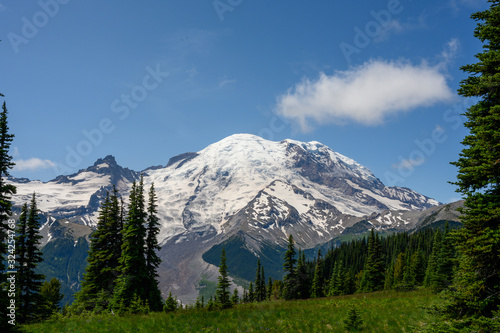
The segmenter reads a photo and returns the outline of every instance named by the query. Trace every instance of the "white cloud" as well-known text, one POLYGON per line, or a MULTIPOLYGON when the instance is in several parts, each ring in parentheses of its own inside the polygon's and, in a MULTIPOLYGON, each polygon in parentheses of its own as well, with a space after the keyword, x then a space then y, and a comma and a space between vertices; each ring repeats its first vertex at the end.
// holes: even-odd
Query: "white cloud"
POLYGON ((312 129, 311 120, 317 123, 338 123, 355 122, 366 125, 380 125, 388 116, 439 102, 448 101, 452 99, 453 94, 446 81, 444 76, 437 67, 431 67, 424 63, 415 66, 406 61, 389 62, 385 61, 371 61, 347 71, 339 71, 330 76, 322 73, 316 81, 305 79, 286 93, 278 97, 276 111, 285 117, 296 121, 304 132, 312 129))
POLYGON ((460 43, 458 39, 454 38, 453 38, 445 45, 442 52, 441 53, 440 58, 441 56, 441 61, 439 65, 445 67, 451 63, 455 58, 460 49, 461 44, 460 43))
POLYGON ((14 161, 15 165, 13 170, 16 171, 33 171, 42 169, 46 169, 55 167, 56 165, 55 163, 49 160, 44 160, 37 158, 31 158, 27 160, 25 160, 19 159, 14 161))
POLYGON ((229 84, 232 84, 237 82, 237 80, 235 79, 223 79, 219 84, 219 89, 220 89, 229 84))
POLYGON ((381 42, 389 39, 389 36, 393 34, 400 34, 405 32, 419 30, 428 28, 426 21, 429 15, 425 10, 422 14, 415 18, 409 18, 405 21, 401 21, 396 19, 393 19, 384 26, 382 28, 378 36, 374 37, 374 42, 381 42))

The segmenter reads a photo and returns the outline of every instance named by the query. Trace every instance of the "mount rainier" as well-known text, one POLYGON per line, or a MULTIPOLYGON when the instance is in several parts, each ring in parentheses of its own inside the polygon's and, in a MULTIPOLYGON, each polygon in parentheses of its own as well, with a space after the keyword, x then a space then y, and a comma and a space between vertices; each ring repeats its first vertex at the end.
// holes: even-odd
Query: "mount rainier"
MULTIPOLYGON (((236 134, 215 143, 196 153, 187 153, 171 158, 165 166, 151 167, 140 172, 133 171, 118 165, 112 156, 97 160, 94 165, 71 175, 61 176, 47 182, 10 178, 9 181, 17 187, 17 193, 13 198, 15 206, 22 206, 36 191, 38 207, 46 217, 42 230, 45 246, 61 237, 81 237, 83 228, 90 230, 96 226, 99 204, 114 184, 126 202, 132 182, 143 174, 146 189, 154 182, 158 200, 158 213, 162 225, 159 240, 161 244, 160 256, 163 262, 159 270, 161 290, 167 294, 170 290, 186 303, 197 298, 199 279, 215 279, 218 270, 210 261, 209 250, 226 242, 237 242, 238 248, 255 257, 261 257, 270 249, 278 249, 285 246, 288 235, 292 234, 298 246, 307 249, 324 244, 356 226, 374 227, 378 229, 409 230, 422 222, 421 212, 431 209, 433 216, 440 212, 440 203, 407 188, 386 186, 364 166, 318 142, 300 142, 288 139, 278 142, 272 142, 250 134, 236 134), (53 230, 71 227, 72 231, 55 234, 53 230)), ((251 263, 252 271, 256 263, 251 263)))

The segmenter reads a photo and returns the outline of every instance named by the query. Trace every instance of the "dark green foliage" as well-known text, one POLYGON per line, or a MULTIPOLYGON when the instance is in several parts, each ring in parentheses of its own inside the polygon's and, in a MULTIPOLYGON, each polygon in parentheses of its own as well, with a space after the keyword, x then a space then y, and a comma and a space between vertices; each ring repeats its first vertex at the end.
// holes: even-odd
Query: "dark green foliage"
MULTIPOLYGON (((198 309, 200 309, 204 307, 203 300, 203 296, 202 296, 200 301, 200 297, 197 297, 195 304, 195 308, 198 309)), ((237 290, 236 288, 235 290, 237 290)), ((165 307, 164 308, 165 310, 165 307)))
POLYGON ((238 290, 236 287, 233 292, 233 294, 231 298, 231 301, 233 305, 237 305, 240 301, 238 290))
POLYGON ((123 223, 121 219, 121 210, 116 189, 115 187, 111 196, 108 194, 105 199, 100 208, 98 219, 97 229, 90 236, 91 243, 89 253, 87 260, 88 263, 82 284, 82 289, 75 295, 76 301, 72 308, 77 313, 84 311, 96 311, 105 310, 109 307, 109 303, 114 291, 114 284, 119 274, 119 262, 121 255, 122 238, 121 234, 123 223))
POLYGON ((163 309, 166 312, 172 312, 178 309, 178 304, 176 298, 173 297, 171 292, 169 292, 169 294, 165 302, 163 309))
POLYGON ((324 295, 324 290, 323 265, 323 261, 321 253, 321 250, 318 250, 318 253, 316 263, 313 280, 312 279, 311 294, 311 298, 323 297, 324 295))
POLYGON ((259 258, 257 262, 257 267, 255 283, 255 290, 253 296, 254 301, 260 302, 266 300, 267 296, 264 268, 261 264, 259 258))
POLYGON ((493 311, 497 310, 500 304, 500 177, 500 33, 500 0, 489 0, 490 8, 473 14, 471 18, 478 22, 473 35, 483 42, 483 52, 476 55, 478 62, 460 68, 470 75, 460 83, 459 94, 465 97, 472 97, 479 101, 465 112, 467 119, 464 125, 469 129, 469 133, 461 143, 465 146, 458 161, 451 163, 458 167, 457 183, 458 191, 465 196, 465 200, 462 221, 464 226, 455 236, 456 242, 460 255, 458 272, 455 282, 456 291, 452 298, 452 304, 448 312, 451 317, 461 318, 471 316, 492 316, 493 311))
POLYGON ((270 277, 269 277, 267 286, 266 291, 266 299, 269 300, 271 299, 273 284, 272 278, 270 277))
POLYGON ((382 290, 384 285, 384 280, 385 264, 383 256, 382 249, 378 234, 375 234, 374 230, 372 229, 370 236, 368 240, 368 251, 367 260, 365 264, 364 271, 361 281, 360 286, 360 290, 364 292, 370 292, 375 291, 382 290))
POLYGON ((163 300, 161 296, 161 292, 158 287, 158 276, 157 269, 162 260, 158 257, 157 253, 160 248, 157 238, 160 231, 160 226, 159 219, 157 216, 157 201, 153 183, 150 188, 147 212, 147 225, 146 250, 146 266, 148 278, 146 294, 152 311, 161 311, 163 300))
POLYGON ((261 268, 260 259, 258 259, 257 263, 257 267, 255 283, 255 291, 254 300, 258 302, 263 300, 262 297, 262 287, 261 268))
POLYGON ((135 294, 143 301, 148 300, 147 285, 143 282, 149 280, 145 256, 145 246, 146 230, 145 223, 147 216, 145 208, 143 183, 142 176, 139 184, 133 183, 129 198, 129 202, 127 218, 123 228, 122 236, 123 238, 119 263, 119 270, 120 274, 116 281, 116 285, 113 295, 112 307, 120 311, 129 307, 135 294))
POLYGON ((148 302, 148 300, 144 300, 140 298, 137 294, 134 294, 134 295, 131 302, 127 309, 126 313, 133 314, 147 314, 150 312, 150 308, 148 302))
MULTIPOLYGON (((33 194, 28 213, 25 221, 26 223, 19 231, 25 234, 18 234, 18 238, 23 238, 24 247, 23 252, 19 253, 17 264, 17 270, 21 271, 21 275, 18 274, 19 285, 16 286, 17 290, 16 305, 18 306, 17 317, 21 323, 29 322, 39 319, 42 302, 40 294, 40 288, 45 277, 41 274, 37 273, 37 266, 43 259, 39 247, 42 237, 39 233, 40 225, 39 213, 36 202, 36 195, 33 194)), ((26 206, 22 209, 26 214, 26 206)), ((25 224, 22 221, 20 225, 25 224)))
POLYGON ((295 258, 295 253, 296 255, 294 244, 293 235, 289 235, 287 250, 284 257, 284 261, 283 268, 284 266, 285 275, 283 281, 283 297, 286 299, 293 299, 297 298, 297 277, 296 273, 295 264, 297 261, 295 258))
POLYGON ((351 331, 359 331, 361 330, 363 325, 363 321, 356 307, 352 306, 349 311, 347 317, 344 321, 344 326, 346 330, 351 331))
POLYGON ((53 277, 50 281, 46 281, 41 285, 40 293, 42 300, 40 307, 41 317, 42 319, 47 318, 61 310, 61 303, 63 296, 60 291, 61 289, 61 284, 59 280, 53 277))
POLYGON ((344 295, 352 293, 350 289, 350 285, 349 281, 350 279, 346 272, 345 268, 342 261, 338 261, 340 262, 335 262, 334 268, 328 285, 327 296, 335 296, 344 295))
POLYGON ((297 268, 296 270, 297 274, 298 283, 297 290, 297 298, 302 299, 309 298, 310 292, 310 280, 306 264, 305 253, 299 249, 298 255, 297 268))
POLYGON ((254 286, 253 282, 250 282, 249 287, 249 288, 246 299, 247 302, 251 302, 255 301, 255 295, 254 286))
POLYGON ((226 260, 226 255, 224 247, 221 254, 221 263, 219 267, 219 272, 218 283, 216 293, 216 301, 220 304, 222 308, 228 308, 232 306, 230 298, 230 290, 229 292, 230 282, 228 276, 226 260))

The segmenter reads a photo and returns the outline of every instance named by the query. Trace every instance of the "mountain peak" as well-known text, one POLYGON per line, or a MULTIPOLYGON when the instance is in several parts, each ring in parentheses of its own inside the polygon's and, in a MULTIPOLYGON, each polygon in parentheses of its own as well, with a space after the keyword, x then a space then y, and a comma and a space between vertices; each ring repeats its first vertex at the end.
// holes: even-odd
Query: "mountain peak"
POLYGON ((112 155, 107 155, 107 156, 103 158, 99 158, 94 164, 95 168, 96 167, 100 165, 106 164, 110 167, 116 166, 118 165, 114 156, 112 155))

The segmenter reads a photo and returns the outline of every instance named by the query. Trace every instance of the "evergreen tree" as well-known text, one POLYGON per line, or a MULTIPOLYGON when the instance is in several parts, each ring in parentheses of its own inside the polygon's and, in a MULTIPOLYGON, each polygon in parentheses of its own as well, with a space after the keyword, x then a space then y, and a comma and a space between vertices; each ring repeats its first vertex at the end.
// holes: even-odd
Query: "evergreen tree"
POLYGON ((160 248, 157 237, 160 231, 159 219, 157 216, 157 199, 153 183, 150 188, 147 212, 147 226, 146 249, 145 248, 146 256, 146 265, 148 278, 146 295, 150 306, 153 311, 161 311, 163 302, 158 285, 158 276, 157 269, 162 260, 158 257, 157 252, 160 248))
POLYGON ((236 305, 238 304, 240 299, 239 298, 238 290, 236 287, 233 292, 233 294, 231 298, 231 300, 232 304, 236 305))
MULTIPOLYGON (((11 311, 7 309, 9 302, 7 281, 8 275, 6 272, 8 256, 8 245, 15 245, 6 241, 10 231, 11 236, 13 231, 9 226, 9 220, 12 213, 12 203, 11 196, 16 193, 16 187, 6 183, 5 179, 10 175, 10 171, 13 167, 12 156, 9 155, 9 151, 14 135, 9 133, 7 117, 8 113, 5 101, 4 101, 0 115, 0 241, 0 322, 0 331, 5 332, 12 329, 13 325, 8 323, 9 319, 7 315, 11 311)), ((5 97, 1 93, 0 97, 5 97)), ((11 323, 15 323, 14 318, 11 323)))
POLYGON ((382 289, 384 285, 384 274, 385 268, 381 246, 378 234, 375 234, 373 228, 368 240, 368 251, 367 258, 360 283, 360 291, 364 292, 368 292, 377 291, 382 289))
POLYGON ((446 228, 441 240, 437 255, 437 260, 435 270, 433 277, 432 282, 430 287, 436 292, 438 292, 446 288, 451 285, 453 278, 454 274, 455 258, 455 251, 454 247, 452 243, 451 236, 449 232, 448 225, 446 225, 446 228))
POLYGON ((296 252, 295 251, 293 236, 290 234, 288 241, 287 250, 284 257, 284 265, 285 275, 283 281, 283 297, 286 299, 295 299, 297 296, 297 278, 295 266, 296 261, 295 256, 296 252))
POLYGON ((438 255, 441 251, 441 247, 442 235, 439 229, 434 233, 434 239, 431 253, 428 260, 424 282, 424 286, 429 288, 433 285, 436 278, 436 274, 438 261, 438 255))
POLYGON ((363 321, 356 307, 352 306, 348 313, 348 317, 344 320, 344 326, 346 330, 351 331, 357 331, 361 330, 363 325, 363 321))
POLYGON ((260 297, 259 295, 260 301, 262 301, 266 300, 267 291, 266 288, 265 275, 264 268, 265 267, 261 266, 261 275, 260 282, 261 286, 260 287, 260 297))
POLYGON ((86 271, 83 277, 82 288, 75 296, 76 301, 72 306, 72 310, 77 313, 84 311, 91 311, 100 312, 109 308, 109 302, 113 295, 115 282, 119 274, 119 263, 121 255, 123 221, 116 188, 114 186, 111 197, 108 192, 102 204, 99 211, 97 227, 90 237, 91 242, 87 262, 86 271))
POLYGON ((42 305, 40 310, 42 319, 47 318, 61 310, 60 302, 61 302, 64 296, 60 291, 61 285, 60 281, 56 278, 52 278, 50 281, 46 281, 42 284, 40 292, 42 299, 42 305))
POLYGON ((143 179, 141 175, 140 184, 134 182, 130 193, 128 210, 126 222, 124 224, 122 236, 123 240, 122 244, 119 270, 120 274, 116 281, 116 285, 111 306, 119 311, 123 312, 128 308, 135 294, 141 300, 148 300, 147 287, 144 282, 149 280, 146 264, 145 255, 145 246, 146 230, 145 223, 147 215, 145 209, 144 198, 143 179))
MULTIPOLYGON (((417 250, 416 252, 412 254, 410 264, 410 279, 409 281, 411 285, 422 285, 425 275, 425 269, 421 251, 417 250)), ((453 275, 453 270, 451 270, 451 272, 450 279, 453 275)))
MULTIPOLYGON (((23 275, 18 279, 24 283, 18 286, 18 298, 15 304, 19 307, 17 314, 20 322, 23 323, 36 320, 40 314, 41 302, 40 290, 44 276, 41 274, 37 273, 37 266, 42 260, 42 253, 39 248, 42 237, 39 233, 40 225, 39 211, 36 202, 36 196, 34 192, 30 205, 30 208, 27 216, 26 223, 25 234, 18 237, 24 237, 25 247, 24 258, 19 258, 18 265, 24 265, 23 275)), ((19 271, 20 266, 17 267, 19 271)))
POLYGON ((343 261, 338 261, 340 262, 335 262, 331 277, 328 286, 328 296, 337 296, 347 294, 349 293, 347 286, 348 280, 347 282, 348 276, 347 278, 343 265, 343 261))
POLYGON ((491 5, 489 9, 474 13, 471 17, 478 22, 474 35, 483 42, 483 52, 476 55, 478 62, 460 67, 463 71, 471 74, 460 84, 459 95, 475 98, 479 101, 465 112, 467 119, 465 126, 469 129, 469 133, 461 143, 465 146, 458 161, 451 163, 458 167, 457 188, 465 197, 462 219, 463 227, 456 234, 457 245, 460 253, 459 267, 455 285, 457 290, 453 297, 449 314, 458 317, 477 315, 491 316, 500 304, 500 178, 500 62, 500 0, 488 0, 491 5))
POLYGON ((388 268, 386 269, 384 285, 384 290, 389 290, 393 288, 394 284, 394 271, 395 265, 394 261, 391 261, 389 264, 388 268))
POLYGON ((266 292, 266 298, 267 300, 271 300, 273 284, 272 278, 270 277, 269 276, 266 292))
POLYGON ((261 270, 261 266, 260 259, 258 259, 257 264, 257 269, 255 283, 255 301, 259 302, 263 300, 262 297, 263 292, 262 294, 261 270))
POLYGON ((323 283, 324 280, 323 275, 323 262, 321 252, 321 250, 318 250, 317 258, 314 275, 311 288, 311 298, 323 297, 324 295, 324 291, 323 293, 324 288, 323 283))
POLYGON ((403 253, 399 253, 397 257, 394 265, 393 286, 396 287, 401 286, 402 283, 403 285, 404 274, 406 269, 406 265, 405 254, 403 253))
POLYGON ((226 260, 226 253, 224 247, 221 254, 221 262, 219 268, 219 272, 218 283, 216 293, 216 301, 220 304, 222 308, 227 308, 231 307, 230 294, 229 287, 230 289, 230 282, 228 276, 226 260))
POLYGON ((251 281, 249 285, 249 289, 248 291, 247 298, 248 302, 254 302, 255 300, 255 296, 254 285, 252 281, 251 281))
POLYGON ((305 253, 299 249, 298 255, 297 268, 296 267, 298 284, 297 289, 297 298, 301 299, 305 299, 309 297, 309 276, 306 265, 305 253))
POLYGON ((171 292, 169 292, 169 294, 165 302, 163 309, 166 312, 172 312, 176 310, 178 306, 177 301, 174 297, 173 297, 171 292))

